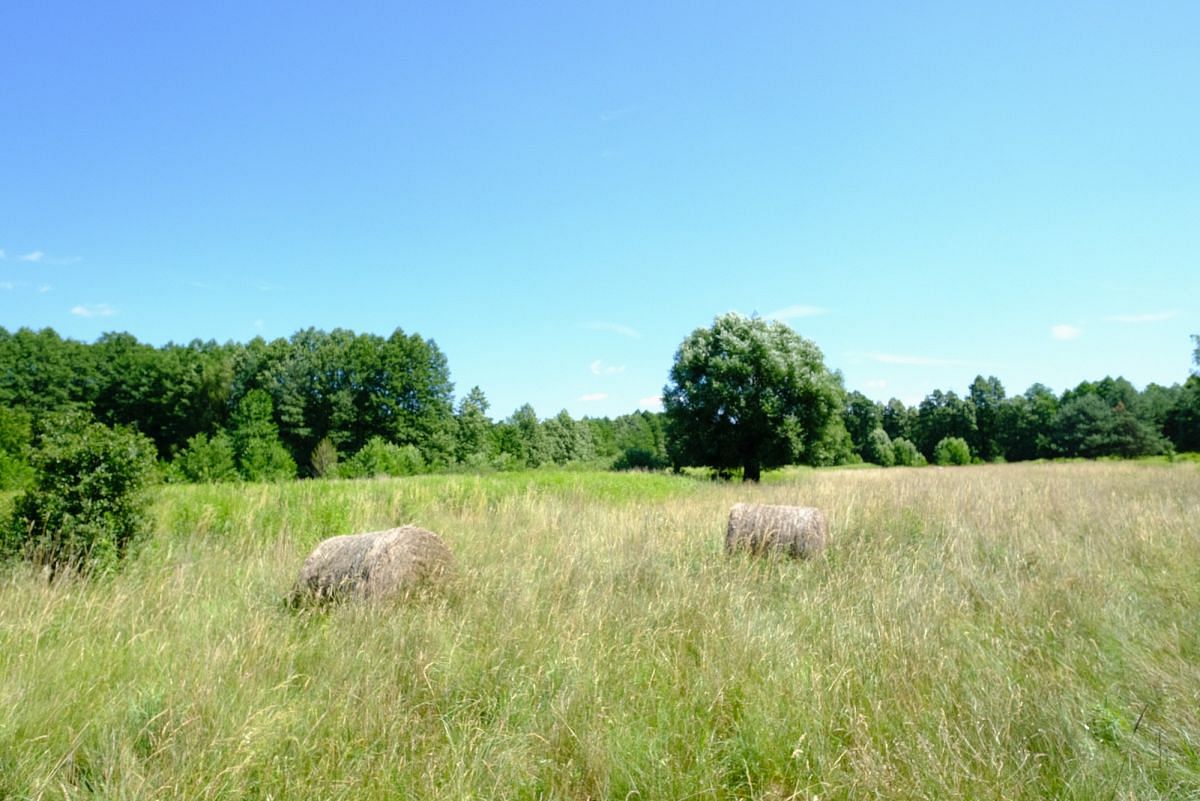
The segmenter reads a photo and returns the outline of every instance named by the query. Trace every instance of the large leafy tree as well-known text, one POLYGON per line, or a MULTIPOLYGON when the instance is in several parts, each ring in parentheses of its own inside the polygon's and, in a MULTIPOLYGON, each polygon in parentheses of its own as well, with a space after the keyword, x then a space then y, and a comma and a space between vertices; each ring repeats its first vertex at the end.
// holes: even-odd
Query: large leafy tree
POLYGON ((709 466, 723 472, 742 467, 745 481, 758 481, 762 469, 794 463, 821 463, 847 439, 841 417, 845 396, 838 376, 827 369, 817 346, 782 324, 732 313, 717 317, 711 327, 697 329, 680 344, 663 394, 669 449, 675 464, 709 466))

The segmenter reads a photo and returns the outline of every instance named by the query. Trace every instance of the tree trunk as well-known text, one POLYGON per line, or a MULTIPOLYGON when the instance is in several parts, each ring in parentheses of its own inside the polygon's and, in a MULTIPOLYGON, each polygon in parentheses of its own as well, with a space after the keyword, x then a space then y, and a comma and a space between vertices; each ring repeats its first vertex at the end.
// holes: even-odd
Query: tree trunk
POLYGON ((761 474, 761 467, 757 461, 747 461, 744 466, 743 477, 743 482, 759 482, 761 474))

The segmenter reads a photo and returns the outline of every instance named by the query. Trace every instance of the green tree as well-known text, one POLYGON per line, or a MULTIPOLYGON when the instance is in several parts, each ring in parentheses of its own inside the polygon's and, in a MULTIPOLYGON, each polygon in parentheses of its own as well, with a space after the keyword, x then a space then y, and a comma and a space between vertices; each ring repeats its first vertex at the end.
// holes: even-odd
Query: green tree
POLYGON ((178 476, 186 481, 196 483, 210 483, 235 481, 239 479, 233 444, 229 436, 222 431, 210 437, 205 434, 196 434, 188 440, 186 446, 175 458, 172 463, 178 476))
POLYGON ((413 475, 423 472, 426 466, 420 450, 412 445, 401 446, 386 441, 381 437, 373 437, 354 456, 339 465, 338 475, 348 478, 357 478, 381 476, 404 476, 413 475))
POLYGON ((974 409, 975 422, 974 437, 969 443, 976 454, 985 461, 993 461, 1004 455, 1000 433, 1001 419, 1001 410, 1006 397, 1003 386, 998 378, 990 376, 986 379, 977 375, 968 391, 968 401, 974 409))
POLYGON ((635 469, 661 469, 671 465, 666 446, 665 414, 643 410, 622 416, 611 422, 612 448, 601 455, 614 459, 613 468, 618 470, 635 469))
POLYGON ((1194 375, 1188 378, 1165 417, 1163 431, 1173 444, 1174 448, 1179 451, 1200 451, 1200 376, 1194 375))
POLYGON ((920 403, 915 427, 916 443, 927 459, 934 460, 934 450, 939 442, 948 437, 963 439, 969 443, 976 436, 976 423, 974 406, 960 398, 952 391, 944 393, 939 390, 935 390, 920 403))
POLYGON ((148 526, 148 499, 146 493, 155 471, 154 446, 149 439, 126 428, 110 428, 94 421, 92 416, 74 411, 47 417, 32 459, 36 474, 35 486, 16 499, 0 549, 10 555, 19 554, 56 569, 67 567, 88 571, 113 568, 148 526))
POLYGON ((312 476, 317 478, 336 476, 339 459, 339 455, 336 447, 328 436, 318 442, 310 456, 310 467, 312 476))
POLYGON ((29 485, 34 477, 34 471, 30 461, 30 454, 32 442, 32 417, 25 409, 0 406, 0 490, 20 489, 29 485))
POLYGON ((934 449, 933 462, 938 465, 966 465, 971 463, 971 451, 966 440, 959 437, 946 437, 939 441, 934 449))
POLYGON ((73 407, 90 408, 97 384, 94 359, 90 350, 81 343, 63 339, 49 327, 36 332, 25 327, 12 334, 0 327, 0 405, 23 408, 29 411, 35 422, 50 412, 63 411, 73 407))
POLYGON ((586 462, 595 458, 595 449, 592 441, 590 428, 585 424, 575 421, 565 409, 556 416, 545 421, 542 425, 550 460, 557 464, 562 465, 574 462, 586 462))
POLYGON ((820 349, 785 325, 731 313, 718 317, 710 328, 697 329, 683 341, 675 357, 663 395, 669 447, 675 465, 705 465, 724 472, 741 467, 745 481, 758 481, 762 469, 795 463, 821 463, 830 457, 846 436, 841 414, 845 398, 839 377, 826 369, 820 349))
POLYGON ((884 406, 857 391, 852 391, 848 393, 843 415, 843 423, 852 441, 856 453, 866 461, 873 461, 866 456, 869 438, 875 430, 882 429, 884 406))
POLYGON ((1164 450, 1165 442, 1150 426, 1140 420, 1119 401, 1115 407, 1109 405, 1099 392, 1077 394, 1062 404, 1053 423, 1054 446, 1061 455, 1094 458, 1105 456, 1130 457, 1160 453, 1164 450))
POLYGON ((296 464, 284 446, 280 443, 271 398, 265 391, 256 389, 250 392, 240 401, 231 418, 232 431, 231 437, 240 472, 247 481, 273 481, 294 478, 296 474, 296 464))
POLYGON ((862 454, 865 461, 885 467, 892 467, 896 461, 896 455, 892 441, 882 427, 878 427, 869 434, 862 454))
POLYGON ((906 406, 903 402, 896 398, 891 398, 883 409, 881 422, 885 431, 893 441, 900 438, 911 440, 914 436, 915 422, 917 415, 916 410, 906 406))
POLYGON ((455 459, 464 465, 473 462, 484 463, 494 456, 493 423, 487 415, 490 404, 480 387, 476 386, 459 402, 455 416, 456 426, 455 449, 455 459))
POLYGON ((922 466, 926 464, 926 461, 919 451, 914 443, 907 439, 900 437, 891 441, 895 463, 898 466, 922 466))
POLYGON ((545 431, 539 421, 536 412, 530 404, 524 404, 497 428, 498 451, 507 456, 511 463, 518 467, 536 468, 551 461, 550 445, 546 437, 545 431))

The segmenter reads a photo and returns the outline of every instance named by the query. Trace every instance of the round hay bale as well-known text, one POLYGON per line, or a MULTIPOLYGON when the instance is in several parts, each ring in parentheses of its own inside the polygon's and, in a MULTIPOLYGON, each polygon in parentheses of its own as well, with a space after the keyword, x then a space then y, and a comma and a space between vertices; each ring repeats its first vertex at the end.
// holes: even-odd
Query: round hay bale
POLYGON ((322 601, 345 597, 374 600, 402 595, 423 585, 435 583, 446 575, 452 565, 452 555, 440 537, 430 531, 411 525, 382 531, 332 537, 319 543, 301 567, 291 597, 293 605, 306 600, 322 601))
POLYGON ((733 506, 730 513, 725 542, 728 554, 745 549, 755 554, 778 553, 798 558, 808 558, 823 551, 828 541, 828 524, 824 513, 818 508, 791 506, 738 503, 733 506))

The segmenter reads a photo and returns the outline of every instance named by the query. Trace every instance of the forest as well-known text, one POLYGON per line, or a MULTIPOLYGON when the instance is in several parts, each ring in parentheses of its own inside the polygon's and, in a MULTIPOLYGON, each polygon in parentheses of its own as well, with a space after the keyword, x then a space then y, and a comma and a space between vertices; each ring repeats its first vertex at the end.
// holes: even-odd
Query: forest
MULTIPOLYGON (((53 329, 0 330, 0 488, 19 488, 30 480, 29 454, 43 431, 65 412, 84 413, 109 426, 127 426, 153 441, 164 479, 179 482, 399 475, 456 470, 503 470, 572 464, 619 469, 660 469, 679 465, 663 414, 640 411, 618 417, 573 419, 565 410, 544 420, 528 403, 495 421, 484 391, 476 386, 456 399, 448 362, 434 340, 397 329, 389 336, 310 328, 270 342, 257 338, 246 343, 199 341, 154 347, 127 333, 106 333, 91 344, 61 337, 53 329)), ((894 398, 884 405, 856 391, 843 391, 844 404, 832 445, 818 456, 822 464, 873 463, 882 466, 1068 458, 1132 457, 1200 451, 1200 375, 1169 386, 1151 384, 1140 391, 1122 377, 1086 381, 1059 394, 1038 383, 1010 397, 998 378, 978 376, 963 394, 935 389, 914 408, 894 398)), ((1195 339, 1194 364, 1200 370, 1200 338, 1195 339)))

